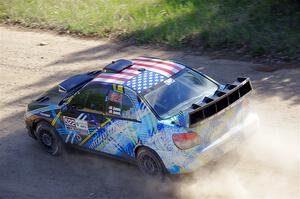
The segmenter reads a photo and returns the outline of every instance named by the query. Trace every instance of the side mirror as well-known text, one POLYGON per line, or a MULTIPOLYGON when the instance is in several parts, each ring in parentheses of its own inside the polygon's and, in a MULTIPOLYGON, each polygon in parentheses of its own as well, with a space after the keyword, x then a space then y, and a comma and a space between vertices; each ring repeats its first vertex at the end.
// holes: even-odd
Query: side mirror
POLYGON ((71 104, 70 107, 72 109, 77 109, 77 106, 75 104, 71 104))
POLYGON ((63 112, 76 110, 78 108, 73 104, 67 104, 63 106, 61 110, 63 111, 63 112))
POLYGON ((68 108, 70 110, 77 110, 77 106, 74 104, 70 104, 68 108))

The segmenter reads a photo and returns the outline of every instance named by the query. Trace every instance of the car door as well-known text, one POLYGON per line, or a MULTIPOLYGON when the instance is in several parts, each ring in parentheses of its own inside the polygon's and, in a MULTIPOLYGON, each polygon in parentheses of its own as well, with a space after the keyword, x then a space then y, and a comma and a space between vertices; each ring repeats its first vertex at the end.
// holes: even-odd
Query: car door
POLYGON ((113 86, 109 89, 107 97, 106 116, 110 121, 109 125, 105 126, 104 130, 110 140, 108 143, 97 148, 100 150, 105 151, 109 151, 109 153, 127 158, 134 157, 134 148, 138 142, 137 129, 139 129, 141 125, 135 103, 133 99, 137 97, 134 92, 129 93, 129 91, 125 92, 124 88, 120 85, 116 86, 113 86))
POLYGON ((65 128, 67 132, 65 136, 65 142, 68 143, 75 144, 89 148, 86 145, 87 141, 98 131, 101 130, 101 125, 107 120, 104 115, 106 107, 106 97, 108 90, 104 85, 91 85, 93 86, 88 86, 77 92, 67 107, 67 110, 62 112, 62 120, 64 124, 65 128))

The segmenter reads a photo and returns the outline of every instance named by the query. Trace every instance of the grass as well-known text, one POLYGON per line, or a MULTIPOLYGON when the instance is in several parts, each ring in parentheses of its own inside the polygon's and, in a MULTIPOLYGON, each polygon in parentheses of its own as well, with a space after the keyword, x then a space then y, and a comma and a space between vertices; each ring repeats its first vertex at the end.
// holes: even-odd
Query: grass
POLYGON ((0 0, 0 17, 3 21, 16 22, 31 26, 48 27, 95 35, 102 37, 112 37, 122 39, 129 39, 138 43, 164 44, 173 47, 200 47, 218 49, 242 49, 256 57, 266 54, 291 58, 300 55, 300 3, 296 0, 254 0, 250 1, 244 0, 9 0, 0 0))

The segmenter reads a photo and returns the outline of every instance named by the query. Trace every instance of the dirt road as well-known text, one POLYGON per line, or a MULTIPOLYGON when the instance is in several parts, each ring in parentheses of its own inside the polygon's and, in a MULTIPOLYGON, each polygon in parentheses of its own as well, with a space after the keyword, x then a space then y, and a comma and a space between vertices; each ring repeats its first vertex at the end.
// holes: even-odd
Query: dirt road
POLYGON ((258 66, 251 63, 226 60, 216 60, 205 57, 179 52, 162 51, 138 47, 116 44, 105 41, 82 40, 64 36, 0 27, 0 181, 0 198, 217 198, 299 198, 300 181, 299 168, 300 151, 299 147, 300 121, 300 71, 295 69, 287 70, 279 70, 271 73, 259 72, 253 69, 258 66), (135 166, 110 159, 81 152, 73 152, 61 157, 52 157, 44 153, 36 142, 27 136, 23 121, 23 116, 26 104, 34 97, 42 91, 61 81, 67 77, 78 72, 97 69, 117 58, 132 58, 141 55, 155 56, 178 60, 206 73, 221 82, 232 82, 236 76, 249 76, 253 81, 255 89, 253 109, 259 113, 261 120, 260 132, 254 135, 236 151, 225 156, 216 163, 212 163, 195 173, 193 177, 186 178, 173 182, 162 183, 143 177, 135 166))

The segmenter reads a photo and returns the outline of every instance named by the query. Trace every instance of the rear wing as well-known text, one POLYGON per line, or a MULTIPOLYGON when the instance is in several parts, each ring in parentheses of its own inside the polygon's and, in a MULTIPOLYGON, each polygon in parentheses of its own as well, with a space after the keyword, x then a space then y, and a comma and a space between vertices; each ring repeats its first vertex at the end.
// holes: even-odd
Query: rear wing
POLYGON ((217 90, 212 97, 206 97, 204 98, 202 103, 199 105, 194 104, 194 106, 195 110, 189 113, 189 126, 192 126, 197 123, 205 119, 210 117, 215 114, 221 111, 252 91, 252 86, 249 78, 238 77, 236 81, 231 84, 226 84, 224 90, 217 90))

